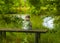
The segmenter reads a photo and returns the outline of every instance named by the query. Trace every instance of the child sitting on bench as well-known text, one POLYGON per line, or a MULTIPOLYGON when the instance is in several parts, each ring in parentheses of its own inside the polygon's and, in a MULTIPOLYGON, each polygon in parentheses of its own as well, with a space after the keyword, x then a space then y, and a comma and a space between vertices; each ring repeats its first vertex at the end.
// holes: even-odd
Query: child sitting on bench
POLYGON ((32 25, 30 21, 30 15, 26 15, 24 20, 23 23, 23 29, 26 30, 32 30, 32 25))
MULTIPOLYGON (((30 15, 26 15, 24 20, 23 23, 23 29, 26 30, 32 30, 32 25, 30 21, 30 15)), ((30 37, 31 33, 30 36, 27 32, 26 34, 26 37, 24 38, 24 43, 26 42, 27 43, 28 43, 28 37, 30 37)))

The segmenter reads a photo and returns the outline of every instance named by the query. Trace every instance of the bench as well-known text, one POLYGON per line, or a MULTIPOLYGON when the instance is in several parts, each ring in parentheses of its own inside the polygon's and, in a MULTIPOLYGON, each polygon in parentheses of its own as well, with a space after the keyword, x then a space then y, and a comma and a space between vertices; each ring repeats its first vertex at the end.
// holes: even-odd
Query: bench
POLYGON ((3 35, 6 39, 6 32, 17 32, 28 33, 35 33, 35 42, 33 43, 39 43, 40 35, 42 33, 46 33, 48 31, 46 30, 27 30, 15 29, 0 29, 0 32, 1 36, 3 32, 4 35, 3 35))

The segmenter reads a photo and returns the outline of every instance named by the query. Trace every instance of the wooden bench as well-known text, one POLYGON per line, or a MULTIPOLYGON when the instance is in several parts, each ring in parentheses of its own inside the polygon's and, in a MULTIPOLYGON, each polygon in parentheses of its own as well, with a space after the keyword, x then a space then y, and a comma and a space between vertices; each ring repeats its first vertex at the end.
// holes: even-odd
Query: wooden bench
POLYGON ((46 33, 48 31, 46 30, 27 30, 15 29, 0 29, 0 33, 1 35, 4 34, 3 36, 6 38, 6 32, 17 32, 28 33, 35 33, 35 42, 33 43, 39 43, 40 35, 42 33, 46 33))

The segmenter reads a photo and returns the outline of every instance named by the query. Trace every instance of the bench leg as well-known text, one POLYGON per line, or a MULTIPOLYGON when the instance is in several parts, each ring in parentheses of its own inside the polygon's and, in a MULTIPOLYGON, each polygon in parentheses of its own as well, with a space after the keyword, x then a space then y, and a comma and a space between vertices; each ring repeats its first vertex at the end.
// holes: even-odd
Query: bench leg
POLYGON ((3 41, 2 33, 4 32, 0 31, 0 42, 2 43, 3 42, 2 39, 3 41))
POLYGON ((1 34, 4 36, 2 37, 6 39, 6 32, 5 31, 1 34))
POLYGON ((35 33, 35 42, 33 43, 39 43, 40 35, 40 33, 35 33))
POLYGON ((4 31, 0 31, 0 42, 3 43, 3 40, 6 39, 6 32, 5 31, 3 32, 4 31))

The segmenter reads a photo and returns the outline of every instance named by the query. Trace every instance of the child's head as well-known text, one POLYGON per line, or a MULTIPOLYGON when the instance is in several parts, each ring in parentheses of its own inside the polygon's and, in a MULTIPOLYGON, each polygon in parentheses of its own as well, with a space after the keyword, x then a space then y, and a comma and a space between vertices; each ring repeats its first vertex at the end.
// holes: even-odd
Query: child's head
POLYGON ((29 21, 30 19, 30 15, 26 15, 25 18, 26 21, 29 21))

